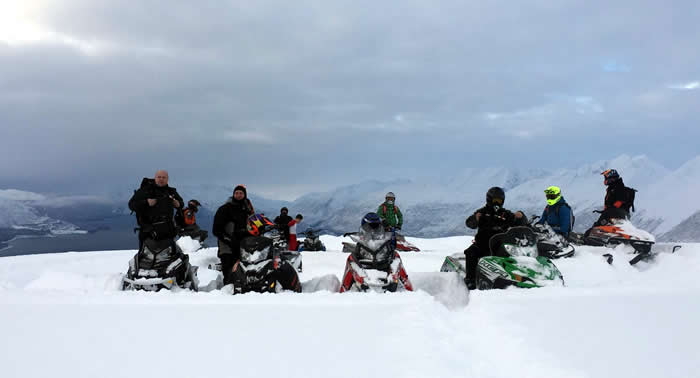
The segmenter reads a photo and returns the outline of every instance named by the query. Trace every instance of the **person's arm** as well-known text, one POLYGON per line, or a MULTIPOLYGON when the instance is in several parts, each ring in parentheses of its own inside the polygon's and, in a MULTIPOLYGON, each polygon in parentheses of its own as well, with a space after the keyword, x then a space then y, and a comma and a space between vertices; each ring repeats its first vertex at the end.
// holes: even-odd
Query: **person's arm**
POLYGON ((386 223, 386 215, 383 211, 383 204, 381 204, 378 206, 377 213, 378 215, 382 221, 382 223, 386 223))
POLYGON ((129 209, 137 213, 145 211, 149 207, 147 199, 147 194, 142 190, 140 189, 135 191, 133 195, 129 201, 128 204, 129 209))
POLYGON ((178 209, 182 210, 184 207, 184 201, 175 188, 172 188, 171 195, 175 201, 176 200, 178 202, 178 206, 174 206, 178 209))
POLYGON ((467 228, 474 229, 478 228, 479 224, 480 218, 482 214, 477 211, 466 219, 465 223, 467 228))
POLYGON ((223 241, 228 239, 230 242, 230 236, 226 235, 225 228, 226 223, 228 223, 228 219, 225 208, 224 206, 221 206, 215 214, 213 224, 212 233, 219 239, 223 241))
POLYGON ((395 208, 396 210, 398 221, 397 226, 400 230, 402 227, 403 221, 403 217, 401 212, 397 205, 395 208))
POLYGON ((546 206, 542 213, 541 217, 539 219, 536 223, 539 224, 544 224, 546 221, 547 210, 546 206))

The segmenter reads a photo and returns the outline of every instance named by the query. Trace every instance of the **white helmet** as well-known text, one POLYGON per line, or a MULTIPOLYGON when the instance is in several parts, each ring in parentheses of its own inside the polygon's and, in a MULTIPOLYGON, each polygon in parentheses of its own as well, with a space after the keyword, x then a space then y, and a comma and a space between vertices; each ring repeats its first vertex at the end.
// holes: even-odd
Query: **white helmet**
POLYGON ((395 199, 396 197, 393 192, 388 192, 385 196, 385 198, 393 198, 395 199))

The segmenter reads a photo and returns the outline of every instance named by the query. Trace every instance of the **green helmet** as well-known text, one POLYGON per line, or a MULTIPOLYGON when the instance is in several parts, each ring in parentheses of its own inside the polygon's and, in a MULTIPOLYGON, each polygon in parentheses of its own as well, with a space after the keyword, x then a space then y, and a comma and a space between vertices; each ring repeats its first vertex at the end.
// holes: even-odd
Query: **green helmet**
POLYGON ((550 206, 554 205, 561 200, 562 196, 561 195, 561 189, 555 186, 551 186, 544 190, 544 192, 546 196, 547 202, 550 206))

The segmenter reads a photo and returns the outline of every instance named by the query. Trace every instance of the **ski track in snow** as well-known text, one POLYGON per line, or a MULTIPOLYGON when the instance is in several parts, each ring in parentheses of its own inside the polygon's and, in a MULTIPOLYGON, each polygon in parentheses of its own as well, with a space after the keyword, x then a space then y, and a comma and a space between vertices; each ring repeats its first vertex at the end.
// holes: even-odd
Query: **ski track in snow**
MULTIPOLYGON (((122 377, 126 376, 161 377, 258 377, 262 376, 311 377, 688 377, 700 374, 696 341, 700 335, 697 317, 700 312, 700 285, 694 275, 700 270, 700 245, 688 244, 675 254, 661 253, 654 262, 629 266, 629 250, 581 247, 574 258, 555 261, 565 277, 567 288, 515 289, 465 293, 463 284, 450 273, 437 273, 444 257, 468 247, 471 237, 432 239, 407 238, 425 252, 400 253, 417 293, 333 293, 322 290, 319 277, 342 276, 347 254, 340 253, 342 238, 322 236, 330 252, 304 252, 301 279, 305 284, 305 293, 229 295, 225 289, 208 292, 119 292, 120 278, 135 250, 0 257, 0 363, 3 377, 122 377), (612 266, 604 262, 604 252, 615 256, 612 266)), ((216 272, 206 269, 208 263, 217 262, 215 247, 191 253, 191 263, 200 266, 201 285, 216 278, 216 272)))

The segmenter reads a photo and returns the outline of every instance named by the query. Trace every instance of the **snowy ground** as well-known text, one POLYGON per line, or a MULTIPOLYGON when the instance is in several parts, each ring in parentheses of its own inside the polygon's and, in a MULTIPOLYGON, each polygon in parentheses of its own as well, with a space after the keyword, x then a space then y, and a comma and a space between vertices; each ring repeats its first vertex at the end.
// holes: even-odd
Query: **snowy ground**
MULTIPOLYGON (((371 294, 317 292, 232 296, 221 290, 205 293, 177 292, 146 293, 117 291, 119 279, 134 251, 51 254, 0 258, 0 376, 8 377, 434 377, 700 377, 700 355, 698 351, 700 304, 700 245, 686 245, 679 252, 661 254, 655 263, 630 267, 623 249, 580 248, 574 258, 556 262, 565 277, 567 287, 470 293, 468 306, 463 294, 437 298, 421 290, 413 293, 371 294), (609 266, 600 255, 610 251, 616 260, 609 266)), ((424 252, 402 254, 407 271, 418 288, 430 281, 426 272, 437 272, 445 255, 463 250, 471 240, 468 236, 437 239, 408 239, 424 252)), ((305 252, 302 281, 329 274, 341 275, 347 255, 337 252, 305 252)), ((216 260, 214 248, 192 254, 192 262, 203 267, 216 260)), ((331 251, 341 250, 341 238, 323 236, 322 240, 331 251)), ((204 281, 215 278, 215 273, 200 267, 200 276, 204 281)))

